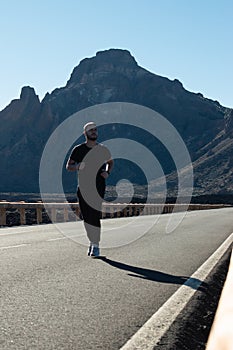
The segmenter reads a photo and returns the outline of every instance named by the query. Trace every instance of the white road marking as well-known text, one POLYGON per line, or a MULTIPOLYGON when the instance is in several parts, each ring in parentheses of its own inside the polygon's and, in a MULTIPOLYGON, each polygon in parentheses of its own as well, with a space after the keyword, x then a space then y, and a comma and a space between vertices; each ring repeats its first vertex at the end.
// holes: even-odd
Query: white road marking
POLYGON ((77 235, 77 234, 75 235, 69 235, 62 237, 56 238, 52 238, 45 241, 47 242, 61 240, 67 239, 80 237, 83 236, 87 236, 84 234, 77 235))
POLYGON ((37 233, 47 233, 51 231, 54 231, 54 226, 51 227, 51 224, 46 224, 44 225, 36 225, 32 227, 31 226, 17 227, 4 227, 0 228, 0 237, 5 236, 17 234, 37 233))
POLYGON ((11 246, 0 247, 0 250, 9 249, 16 248, 29 245, 30 244, 21 244, 17 245, 11 246))
POLYGON ((184 308, 188 302, 195 293, 200 285, 202 280, 203 282, 211 272, 225 252, 230 248, 233 242, 233 232, 222 244, 184 284, 163 304, 141 328, 136 332, 120 350, 153 350, 163 336, 184 308), (189 288, 194 287, 195 289, 189 288))
POLYGON ((17 230, 19 231, 15 230, 13 231, 13 228, 12 230, 13 232, 12 233, 10 228, 8 229, 3 228, 5 229, 0 229, 1 230, 5 230, 5 232, 1 232, 0 230, 0 237, 5 236, 17 234, 26 233, 30 233, 36 231, 34 230, 17 230))
POLYGON ((54 241, 67 239, 67 237, 58 237, 60 238, 55 238, 47 239, 46 242, 49 242, 54 241))

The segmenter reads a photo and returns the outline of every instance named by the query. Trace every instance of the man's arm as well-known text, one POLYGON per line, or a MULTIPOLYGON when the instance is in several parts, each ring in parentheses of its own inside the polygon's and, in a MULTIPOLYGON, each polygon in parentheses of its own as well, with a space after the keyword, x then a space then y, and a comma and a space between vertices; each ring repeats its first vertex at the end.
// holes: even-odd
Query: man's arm
POLYGON ((79 169, 79 167, 80 163, 76 163, 73 159, 69 158, 66 165, 66 169, 69 171, 78 171, 79 169))

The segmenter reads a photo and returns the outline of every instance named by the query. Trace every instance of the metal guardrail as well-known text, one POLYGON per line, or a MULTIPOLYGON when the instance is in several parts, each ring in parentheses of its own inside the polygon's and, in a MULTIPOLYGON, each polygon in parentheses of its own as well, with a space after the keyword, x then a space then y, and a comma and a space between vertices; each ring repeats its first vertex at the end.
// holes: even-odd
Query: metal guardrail
MULTIPOLYGON (((19 225, 27 225, 27 220, 26 215, 27 211, 35 211, 35 224, 43 224, 43 214, 45 211, 45 206, 47 211, 52 222, 57 222, 59 213, 60 221, 65 222, 69 221, 69 214, 71 211, 76 214, 76 220, 80 220, 79 217, 80 212, 79 203, 70 203, 66 202, 62 203, 42 203, 44 202, 31 203, 22 201, 18 202, 14 202, 0 201, 0 226, 7 226, 7 216, 13 211, 17 212, 19 216, 19 225)), ((176 211, 182 211, 187 210, 187 204, 146 204, 140 203, 136 204, 132 203, 131 204, 121 203, 113 204, 105 202, 103 204, 103 218, 125 217, 141 215, 154 215, 162 213, 169 213, 173 212, 174 206, 176 211)), ((228 206, 223 204, 188 204, 188 210, 198 210, 222 208, 228 206)))

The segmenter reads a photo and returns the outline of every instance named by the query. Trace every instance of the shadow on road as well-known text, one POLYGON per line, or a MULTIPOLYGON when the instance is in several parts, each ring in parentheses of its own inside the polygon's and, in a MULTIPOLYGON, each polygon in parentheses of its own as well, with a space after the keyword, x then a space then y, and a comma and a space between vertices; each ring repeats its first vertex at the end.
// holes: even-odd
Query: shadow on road
POLYGON ((105 257, 100 257, 99 259, 108 264, 116 268, 121 269, 127 271, 133 272, 135 274, 127 274, 130 276, 149 280, 162 283, 174 284, 178 284, 182 285, 184 284, 189 287, 196 290, 198 289, 202 291, 205 291, 205 286, 206 284, 200 280, 195 278, 183 276, 177 276, 165 273, 159 271, 142 268, 126 264, 116 261, 114 261, 105 257))

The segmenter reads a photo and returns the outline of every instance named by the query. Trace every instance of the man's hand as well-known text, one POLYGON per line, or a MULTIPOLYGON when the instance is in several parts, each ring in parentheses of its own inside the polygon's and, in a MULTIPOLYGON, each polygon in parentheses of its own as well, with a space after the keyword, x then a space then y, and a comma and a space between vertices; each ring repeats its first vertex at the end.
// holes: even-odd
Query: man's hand
POLYGON ((109 175, 110 174, 106 171, 105 171, 101 173, 101 176, 105 179, 107 179, 109 175))

